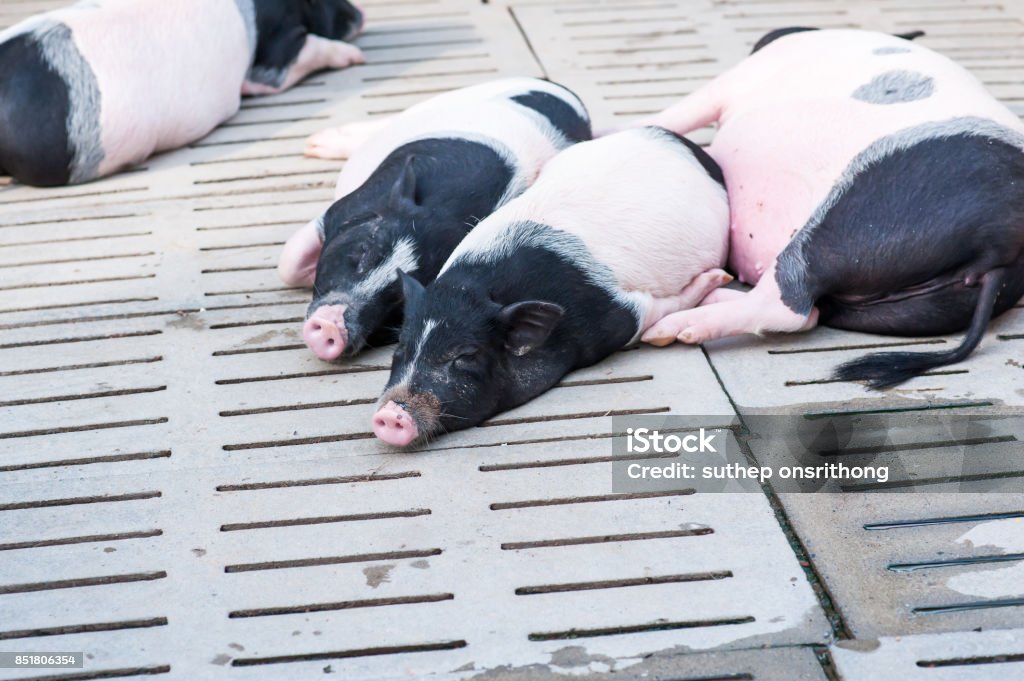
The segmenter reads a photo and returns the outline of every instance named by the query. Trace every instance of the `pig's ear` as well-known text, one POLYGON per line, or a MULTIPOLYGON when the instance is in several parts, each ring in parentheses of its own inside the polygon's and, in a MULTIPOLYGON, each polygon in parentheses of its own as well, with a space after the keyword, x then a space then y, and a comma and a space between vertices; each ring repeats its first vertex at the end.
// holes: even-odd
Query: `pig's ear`
POLYGON ((423 298, 425 291, 425 287, 416 279, 403 271, 399 268, 398 275, 402 285, 405 312, 407 316, 414 308, 418 307, 423 298))
POLYGON ((505 306, 499 314, 499 320, 504 326, 506 330, 505 346, 508 351, 517 356, 523 356, 543 344, 564 314, 564 309, 557 304, 541 301, 525 301, 505 306))
POLYGON ((320 228, 322 217, 309 222, 287 240, 281 255, 278 266, 278 273, 281 280, 289 286, 311 287, 314 283, 317 265, 322 246, 320 228))
POLYGON ((406 161, 390 193, 390 206, 398 210, 410 210, 416 208, 418 204, 416 198, 417 180, 413 163, 415 156, 409 156, 406 161))

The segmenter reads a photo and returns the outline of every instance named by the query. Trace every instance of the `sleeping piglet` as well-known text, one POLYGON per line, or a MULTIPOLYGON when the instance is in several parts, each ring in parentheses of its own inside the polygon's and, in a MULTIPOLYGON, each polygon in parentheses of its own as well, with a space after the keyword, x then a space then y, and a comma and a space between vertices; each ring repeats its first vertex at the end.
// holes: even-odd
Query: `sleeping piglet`
POLYGON ((661 345, 677 340, 694 344, 734 334, 806 330, 818 323, 849 330, 906 336, 949 334, 967 329, 965 340, 952 349, 929 353, 891 352, 867 355, 839 367, 835 379, 864 381, 876 389, 895 385, 933 368, 963 360, 979 343, 990 318, 1009 309, 1024 293, 1024 123, 983 88, 975 77, 947 58, 901 37, 865 31, 792 28, 776 30, 760 40, 749 58, 649 121, 682 134, 715 121, 719 127, 708 153, 720 164, 731 192, 731 266, 742 281, 757 285, 748 293, 720 290, 700 307, 668 316, 645 334, 644 340, 661 345))
POLYGON ((389 444, 404 446, 437 433, 475 426, 498 412, 520 405, 552 387, 568 372, 595 363, 634 341, 664 315, 697 305, 705 296, 732 278, 723 271, 728 245, 728 205, 720 169, 698 146, 663 129, 652 127, 626 131, 571 147, 550 161, 532 187, 484 220, 456 248, 436 280, 426 288, 410 276, 403 277, 406 318, 392 364, 390 378, 372 423, 376 436, 389 444))
POLYGON ((314 286, 303 330, 304 341, 318 357, 328 361, 355 354, 368 343, 393 342, 401 317, 400 269, 424 284, 431 282, 450 253, 476 223, 531 185, 543 165, 561 149, 591 137, 589 117, 578 97, 560 85, 534 78, 514 78, 494 81, 438 95, 384 121, 360 122, 325 131, 311 138, 308 154, 350 158, 338 178, 334 202, 325 212, 295 233, 286 244, 277 269, 283 281, 294 286, 314 286))
POLYGON ((313 71, 363 62, 361 50, 347 43, 362 29, 363 12, 346 0, 85 0, 75 5, 31 17, 0 33, 0 172, 29 185, 54 186, 86 182, 140 162, 156 152, 182 146, 200 138, 238 111, 242 94, 269 94, 287 89, 313 71))

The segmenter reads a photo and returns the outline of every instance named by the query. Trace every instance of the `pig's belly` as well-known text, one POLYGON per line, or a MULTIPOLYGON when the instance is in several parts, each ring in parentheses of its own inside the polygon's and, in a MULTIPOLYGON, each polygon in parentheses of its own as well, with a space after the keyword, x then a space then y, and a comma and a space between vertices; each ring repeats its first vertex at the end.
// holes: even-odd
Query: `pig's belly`
POLYGON ((723 168, 729 195, 731 218, 729 265, 742 282, 754 284, 825 199, 855 157, 880 138, 923 123, 963 116, 986 117, 1020 130, 1020 121, 987 95, 979 97, 969 90, 958 99, 955 86, 921 103, 881 106, 838 97, 773 103, 725 116, 708 152, 723 168))
POLYGON ((60 17, 70 28, 77 48, 93 70, 100 92, 102 143, 105 157, 99 168, 103 175, 126 165, 142 161, 154 152, 179 147, 203 136, 239 109, 241 87, 250 59, 245 26, 235 3, 203 0, 144 0, 132 3, 117 2, 94 10, 82 10, 60 17))
MULTIPOLYGON (((730 267, 743 283, 754 284, 808 219, 816 207, 825 197, 852 157, 868 144, 850 140, 854 135, 844 136, 804 126, 801 122, 812 117, 788 118, 769 108, 743 114, 723 125, 708 151, 723 169, 730 203, 730 267)), ((843 115, 842 106, 819 102, 813 117, 843 115)))

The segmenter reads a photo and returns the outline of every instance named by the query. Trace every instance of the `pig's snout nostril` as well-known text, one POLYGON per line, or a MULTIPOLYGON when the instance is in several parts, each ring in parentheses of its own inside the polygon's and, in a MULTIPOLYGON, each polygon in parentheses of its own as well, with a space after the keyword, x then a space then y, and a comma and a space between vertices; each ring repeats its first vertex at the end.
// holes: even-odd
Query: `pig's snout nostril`
POLYGON ((377 412, 372 420, 375 435, 380 439, 392 445, 405 446, 415 440, 418 434, 418 429, 414 419, 400 407, 393 402, 388 402, 377 412))
POLYGON ((319 358, 329 361, 337 359, 343 352, 346 344, 347 336, 343 323, 340 319, 337 323, 331 320, 320 317, 310 318, 304 325, 303 332, 303 338, 307 345, 319 358))

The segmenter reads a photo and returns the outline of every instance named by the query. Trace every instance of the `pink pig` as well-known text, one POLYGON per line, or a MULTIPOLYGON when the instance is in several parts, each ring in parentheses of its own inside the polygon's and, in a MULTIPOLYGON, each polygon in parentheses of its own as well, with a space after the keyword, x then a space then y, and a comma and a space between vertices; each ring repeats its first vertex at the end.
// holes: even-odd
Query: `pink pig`
POLYGON ((944 334, 969 329, 963 343, 953 350, 933 353, 894 352, 869 355, 839 367, 837 379, 866 381, 874 388, 891 387, 931 368, 963 360, 979 343, 990 318, 1008 309, 1024 294, 1024 127, 1018 117, 991 96, 971 74, 945 57, 898 36, 855 30, 781 29, 765 36, 747 59, 674 106, 645 121, 683 134, 716 121, 719 127, 708 152, 723 168, 731 209, 730 266, 741 281, 756 285, 749 293, 725 289, 715 291, 698 308, 672 313, 644 333, 643 340, 660 346, 675 341, 695 343, 746 333, 804 331, 819 323, 854 331, 911 336, 944 334))

